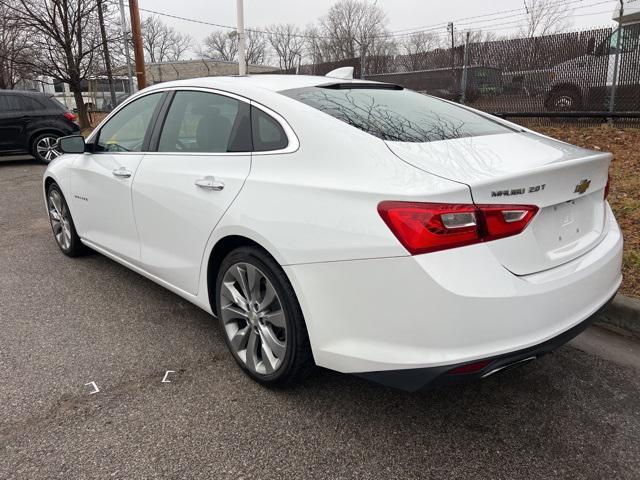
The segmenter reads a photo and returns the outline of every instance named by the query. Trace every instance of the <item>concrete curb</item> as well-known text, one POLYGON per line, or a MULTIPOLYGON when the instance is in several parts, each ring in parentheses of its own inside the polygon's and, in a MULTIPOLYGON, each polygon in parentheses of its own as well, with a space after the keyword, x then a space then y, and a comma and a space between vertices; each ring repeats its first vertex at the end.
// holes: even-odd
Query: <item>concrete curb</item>
POLYGON ((596 321, 601 323, 623 329, 632 333, 636 336, 640 337, 640 299, 631 298, 624 295, 618 294, 609 306, 600 313, 596 321))

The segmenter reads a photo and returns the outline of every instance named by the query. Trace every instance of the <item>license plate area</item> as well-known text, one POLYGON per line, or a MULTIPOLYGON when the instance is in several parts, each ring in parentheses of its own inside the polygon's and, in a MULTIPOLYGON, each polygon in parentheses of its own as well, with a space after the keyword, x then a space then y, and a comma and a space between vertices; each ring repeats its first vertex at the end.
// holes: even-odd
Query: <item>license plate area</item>
POLYGON ((534 232, 540 248, 551 260, 559 260, 566 257, 577 256, 597 243, 602 233, 604 225, 604 202, 600 192, 596 192, 583 197, 543 208, 539 213, 538 217, 534 223, 534 232))

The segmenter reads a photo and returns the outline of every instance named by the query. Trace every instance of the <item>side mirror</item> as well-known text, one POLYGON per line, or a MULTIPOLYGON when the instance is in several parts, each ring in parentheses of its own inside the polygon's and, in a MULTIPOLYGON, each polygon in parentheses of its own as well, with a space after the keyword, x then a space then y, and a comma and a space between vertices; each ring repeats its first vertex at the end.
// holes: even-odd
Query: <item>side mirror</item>
POLYGON ((58 148, 64 153, 84 153, 86 149, 84 137, 80 135, 73 135, 71 136, 66 136, 58 139, 58 148))
POLYGON ((595 46, 596 40, 595 42, 595 37, 591 37, 588 41, 587 46, 587 53, 590 54, 595 54, 595 46))

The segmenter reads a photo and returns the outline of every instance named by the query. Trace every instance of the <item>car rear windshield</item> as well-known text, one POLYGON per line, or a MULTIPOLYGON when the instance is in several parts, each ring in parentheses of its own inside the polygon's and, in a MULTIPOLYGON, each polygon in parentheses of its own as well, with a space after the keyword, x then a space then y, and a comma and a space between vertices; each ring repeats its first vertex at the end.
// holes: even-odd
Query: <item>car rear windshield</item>
POLYGON ((50 105, 57 109, 63 110, 67 110, 67 107, 58 99, 54 96, 49 96, 48 98, 50 105))
POLYGON ((375 89, 372 84, 363 84, 356 86, 345 84, 298 88, 279 92, 300 101, 379 138, 389 141, 412 142, 426 142, 476 136, 512 132, 513 130, 481 115, 436 98, 388 84, 375 89))

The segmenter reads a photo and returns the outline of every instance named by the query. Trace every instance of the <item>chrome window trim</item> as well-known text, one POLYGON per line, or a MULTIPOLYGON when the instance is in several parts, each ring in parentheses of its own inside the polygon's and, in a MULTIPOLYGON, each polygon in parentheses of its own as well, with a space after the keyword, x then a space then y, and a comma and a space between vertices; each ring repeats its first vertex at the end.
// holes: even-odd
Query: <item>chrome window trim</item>
POLYGON ((212 93, 235 99, 257 108, 261 110, 270 116, 279 123, 287 137, 288 143, 286 147, 282 149, 265 151, 229 152, 160 152, 156 151, 136 152, 95 152, 122 155, 167 155, 194 156, 245 156, 249 155, 254 156, 271 155, 292 153, 298 150, 300 145, 298 138, 293 129, 283 117, 271 109, 255 101, 237 94, 214 88, 206 87, 176 86, 153 89, 142 94, 132 96, 120 105, 103 120, 92 134, 87 139, 87 143, 93 142, 94 138, 110 118, 127 105, 132 102, 144 96, 151 94, 172 91, 198 91, 206 93, 212 93))

